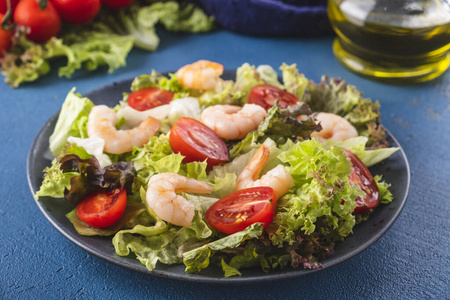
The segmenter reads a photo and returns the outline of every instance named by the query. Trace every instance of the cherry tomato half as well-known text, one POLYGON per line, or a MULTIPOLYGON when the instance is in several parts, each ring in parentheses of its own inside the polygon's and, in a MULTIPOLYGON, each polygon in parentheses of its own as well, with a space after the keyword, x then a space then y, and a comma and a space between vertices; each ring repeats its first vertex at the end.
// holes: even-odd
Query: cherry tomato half
POLYGON ((209 224, 221 232, 228 234, 232 234, 241 231, 252 224, 260 222, 265 224, 264 228, 270 224, 275 214, 276 201, 275 194, 272 188, 268 187, 254 187, 240 190, 239 190, 222 198, 212 205, 206 212, 205 217, 209 224))
POLYGON ((256 104, 261 106, 267 110, 271 108, 275 103, 276 100, 278 100, 278 106, 281 108, 285 108, 290 105, 297 103, 299 100, 297 97, 290 93, 274 86, 268 85, 258 85, 253 87, 249 94, 248 103, 252 104, 256 104))
POLYGON ((35 0, 21 0, 17 5, 13 15, 14 21, 22 25, 26 25, 30 30, 27 36, 29 39, 37 43, 41 43, 45 42, 59 33, 61 26, 61 20, 59 15, 52 3, 48 2, 45 9, 41 9, 37 1, 35 0))
POLYGON ((355 155, 351 151, 345 150, 345 154, 350 160, 352 164, 351 168, 352 172, 349 176, 349 180, 351 184, 358 184, 362 190, 366 193, 366 197, 362 200, 360 196, 355 199, 357 205, 353 213, 360 213, 376 207, 379 203, 379 191, 376 183, 373 177, 368 169, 360 159, 355 155))
MULTIPOLYGON (((11 30, 4 30, 4 29, 0 27, 0 58, 4 56, 4 53, 10 49, 12 45, 12 41, 13 31, 11 30)), ((0 14, 0 23, 2 19, 3 21, 3 14, 0 14)))
POLYGON ((111 191, 99 190, 86 196, 77 206, 77 214, 80 219, 92 227, 100 228, 104 228, 112 225, 120 219, 126 207, 127 201, 126 189, 116 189, 111 191))
POLYGON ((209 167, 225 162, 229 160, 229 155, 228 150, 223 140, 211 129, 202 123, 192 118, 182 117, 172 127, 169 138, 169 142, 172 149, 175 153, 179 153, 185 157, 184 162, 203 161, 207 159, 208 168, 209 167))
POLYGON ((131 93, 128 98, 128 104, 133 108, 139 111, 144 111, 161 105, 168 104, 172 100, 174 95, 172 92, 154 87, 144 88, 137 91, 131 93))
POLYGON ((133 0, 102 0, 102 5, 103 5, 111 9, 119 9, 125 7, 135 1, 133 0))
POLYGON ((100 9, 100 0, 85 0, 81 1, 77 0, 51 0, 52 4, 54 5, 58 12, 62 20, 70 24, 83 24, 88 22, 92 20, 96 16, 100 9))

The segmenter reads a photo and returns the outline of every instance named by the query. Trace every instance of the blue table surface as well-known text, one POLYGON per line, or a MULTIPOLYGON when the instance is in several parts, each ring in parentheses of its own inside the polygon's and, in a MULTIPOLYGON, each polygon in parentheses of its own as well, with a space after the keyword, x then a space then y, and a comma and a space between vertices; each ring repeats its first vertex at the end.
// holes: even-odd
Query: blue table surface
POLYGON ((161 45, 155 53, 133 50, 127 60, 127 66, 109 74, 104 70, 91 73, 79 72, 70 80, 58 78, 56 70, 40 81, 13 90, 6 83, 0 83, 0 139, 2 143, 0 150, 0 299, 91 299, 95 298, 116 299, 154 299, 219 298, 322 299, 442 299, 450 297, 449 279, 450 185, 450 70, 433 82, 407 86, 388 85, 359 77, 343 68, 334 57, 331 48, 333 37, 305 39, 248 37, 225 31, 219 31, 200 35, 160 33, 161 45), (362 253, 338 265, 306 276, 272 283, 229 286, 184 282, 137 273, 109 263, 84 251, 62 236, 44 217, 35 203, 27 183, 26 160, 31 143, 44 122, 59 109, 68 91, 74 86, 82 94, 109 83, 147 73, 153 69, 161 71, 173 70, 199 59, 206 59, 222 63, 227 68, 236 68, 246 61, 253 65, 268 64, 276 68, 284 62, 293 63, 310 79, 318 82, 323 74, 342 78, 364 92, 365 97, 380 101, 383 123, 399 141, 408 157, 411 169, 411 186, 408 200, 399 218, 383 237, 362 253))

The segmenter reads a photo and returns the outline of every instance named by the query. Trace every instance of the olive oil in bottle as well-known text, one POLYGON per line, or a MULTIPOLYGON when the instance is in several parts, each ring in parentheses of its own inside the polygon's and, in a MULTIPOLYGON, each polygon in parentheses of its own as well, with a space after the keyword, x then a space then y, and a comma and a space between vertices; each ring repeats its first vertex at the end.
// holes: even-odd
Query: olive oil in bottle
POLYGON ((333 48, 336 57, 344 66, 361 75, 394 83, 408 83, 428 81, 441 75, 448 67, 450 63, 450 0, 328 0, 328 13, 331 24, 337 35, 333 48))

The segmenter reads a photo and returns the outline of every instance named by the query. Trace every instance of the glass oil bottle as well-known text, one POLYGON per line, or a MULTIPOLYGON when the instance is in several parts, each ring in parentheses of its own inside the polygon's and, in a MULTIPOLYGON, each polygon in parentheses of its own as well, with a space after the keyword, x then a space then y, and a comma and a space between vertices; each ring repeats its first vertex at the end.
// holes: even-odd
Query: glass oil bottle
POLYGON ((328 0, 328 14, 330 22, 337 35, 333 45, 333 50, 336 57, 344 66, 360 75, 393 83, 410 83, 427 81, 437 77, 448 69, 450 62, 450 0, 328 0))

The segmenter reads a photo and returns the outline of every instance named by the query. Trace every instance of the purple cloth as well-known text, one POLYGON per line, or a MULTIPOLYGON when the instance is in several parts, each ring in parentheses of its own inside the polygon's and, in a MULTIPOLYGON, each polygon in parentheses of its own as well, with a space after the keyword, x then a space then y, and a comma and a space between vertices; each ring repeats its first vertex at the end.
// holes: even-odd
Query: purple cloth
POLYGON ((327 0, 190 0, 199 5, 209 15, 214 16, 218 25, 225 29, 247 35, 264 36, 301 36, 308 37, 330 35, 333 33, 327 17, 326 7, 327 0))

